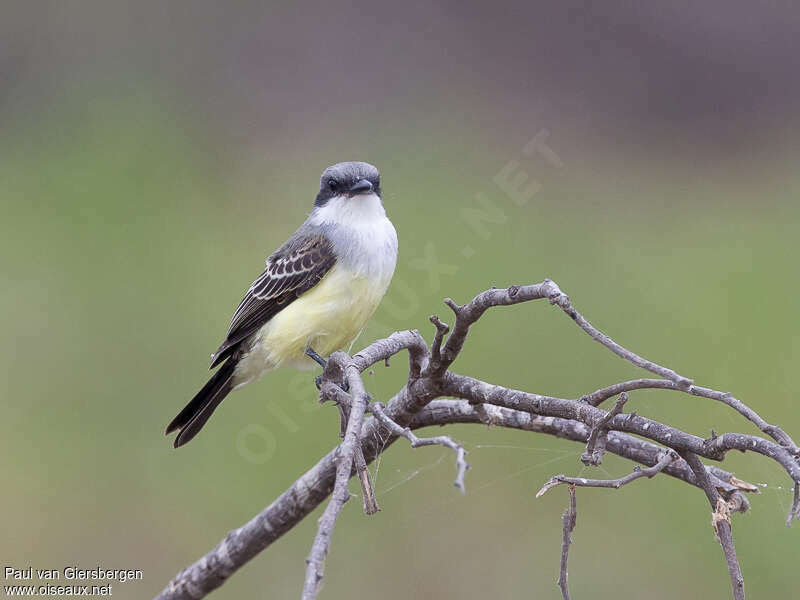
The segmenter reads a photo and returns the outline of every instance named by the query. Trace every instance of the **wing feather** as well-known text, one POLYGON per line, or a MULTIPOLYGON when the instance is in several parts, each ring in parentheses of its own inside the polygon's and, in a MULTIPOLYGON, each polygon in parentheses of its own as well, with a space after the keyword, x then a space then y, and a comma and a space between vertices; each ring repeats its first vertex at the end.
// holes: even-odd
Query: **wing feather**
POLYGON ((268 258, 265 270, 252 284, 233 316, 226 338, 212 358, 211 367, 215 366, 236 350, 242 342, 256 332, 276 314, 304 293, 316 285, 334 265, 336 261, 330 242, 321 236, 314 236, 287 245, 268 258))

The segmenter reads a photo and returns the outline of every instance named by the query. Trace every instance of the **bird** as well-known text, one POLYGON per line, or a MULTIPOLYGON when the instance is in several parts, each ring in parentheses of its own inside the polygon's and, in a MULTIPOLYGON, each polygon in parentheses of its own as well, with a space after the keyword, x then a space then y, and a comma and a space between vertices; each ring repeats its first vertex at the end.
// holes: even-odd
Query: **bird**
POLYGON ((384 208, 378 168, 368 163, 352 161, 336 164, 324 169, 310 215, 288 240, 267 258, 265 270, 251 285, 234 313, 225 338, 211 358, 211 369, 219 367, 205 385, 167 426, 166 435, 178 431, 173 447, 183 446, 196 436, 225 397, 231 392, 261 378, 266 373, 284 367, 309 370, 326 363, 324 357, 352 344, 370 320, 387 291, 397 265, 398 245, 397 233, 384 208))

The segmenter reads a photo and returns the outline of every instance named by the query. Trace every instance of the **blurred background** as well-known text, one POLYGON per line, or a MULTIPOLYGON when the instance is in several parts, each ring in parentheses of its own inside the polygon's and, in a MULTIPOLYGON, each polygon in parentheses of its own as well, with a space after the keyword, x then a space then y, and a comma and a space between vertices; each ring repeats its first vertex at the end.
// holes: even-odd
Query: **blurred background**
MULTIPOLYGON (((266 257, 308 214, 324 167, 343 160, 368 160, 382 171, 385 205, 400 234, 400 263, 388 297, 358 346, 398 329, 418 328, 430 339, 429 314, 450 318, 443 297, 463 302, 488 287, 555 279, 591 321, 626 346, 705 385, 733 392, 770 420, 800 438, 796 377, 800 348, 798 252, 800 248, 800 80, 797 76, 800 11, 794 2, 473 2, 335 3, 71 0, 23 2, 3 2, 0 21, 0 313, 3 319, 0 556, 3 566, 142 568, 144 580, 113 586, 117 598, 152 598, 172 576, 273 500, 337 441, 337 411, 317 405, 312 374, 276 373, 230 397, 195 442, 175 452, 162 429, 208 377, 207 359, 225 334, 230 316, 266 257), (527 175, 528 203, 515 202, 501 181, 527 175)), ((453 489, 454 459, 446 450, 395 444, 372 470, 383 512, 369 519, 352 503, 338 522, 322 598, 555 598, 565 489, 535 500, 534 493, 554 473, 621 476, 633 465, 609 456, 601 469, 584 470, 576 443, 465 424, 450 431, 469 449, 468 494, 453 489)), ((576 598, 729 598, 728 576, 703 493, 663 476, 621 490, 582 490, 570 563, 570 587, 576 598)), ((544 303, 493 311, 479 323, 454 370, 530 391, 572 397, 638 374, 544 303)), ((746 480, 766 484, 749 514, 734 518, 734 535, 751 597, 792 597, 800 584, 797 564, 800 530, 783 525, 791 499, 787 477, 765 459, 731 455, 725 465, 746 480)), ((229 580, 214 598, 297 598, 317 512, 229 580)), ((629 409, 696 432, 756 431, 747 421, 709 400, 654 391, 632 393, 629 409)), ((399 358, 366 379, 373 397, 387 399, 404 382, 407 361, 399 358)))

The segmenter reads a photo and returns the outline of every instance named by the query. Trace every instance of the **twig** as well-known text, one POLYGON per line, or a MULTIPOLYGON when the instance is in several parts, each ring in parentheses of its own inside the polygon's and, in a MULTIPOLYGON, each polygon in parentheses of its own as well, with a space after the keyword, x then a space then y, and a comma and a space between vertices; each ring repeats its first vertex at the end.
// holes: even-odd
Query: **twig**
POLYGON ((576 477, 568 477, 562 474, 553 477, 537 492, 536 497, 539 498, 552 488, 562 484, 568 484, 572 486, 618 489, 623 486, 643 477, 651 478, 662 471, 678 457, 673 452, 665 452, 656 465, 647 468, 635 467, 633 472, 625 476, 615 479, 610 480, 596 479, 591 479, 576 477))
POLYGON ((698 482, 705 492, 712 509, 712 524, 723 550, 730 576, 734 600, 745 600, 744 581, 733 541, 730 520, 730 511, 728 505, 711 482, 702 463, 696 454, 689 452, 685 452, 681 455, 693 471, 698 482))
POLYGON ((363 372, 372 365, 383 362, 404 350, 409 352, 409 380, 418 379, 420 374, 427 366, 429 358, 427 345, 425 341, 417 330, 406 330, 393 333, 387 338, 375 341, 352 357, 353 361, 359 372, 363 372))
POLYGON ((319 526, 308 558, 301 600, 312 600, 316 598, 324 571, 324 562, 329 550, 331 538, 339 515, 344 505, 349 499, 348 483, 353 469, 356 449, 360 444, 360 433, 367 402, 367 395, 357 367, 344 353, 336 353, 330 357, 323 378, 333 379, 331 373, 338 369, 344 376, 349 386, 351 399, 346 431, 338 450, 335 484, 329 503, 319 521, 319 526))
POLYGON ((628 399, 627 392, 622 392, 614 406, 600 421, 597 425, 592 428, 585 452, 582 455, 580 460, 586 465, 598 466, 602 463, 602 459, 605 452, 608 430, 608 424, 616 415, 621 414, 624 406, 628 399))
POLYGON ((455 442, 448 436, 440 436, 424 438, 417 437, 408 427, 402 427, 392 420, 386 413, 382 404, 374 401, 370 406, 370 410, 380 423, 389 429, 394 436, 402 437, 408 440, 412 448, 434 445, 439 445, 447 447, 456 452, 457 474, 454 484, 462 493, 466 492, 464 480, 466 472, 470 465, 466 462, 465 457, 466 452, 462 445, 455 442))
POLYGON ((569 298, 554 282, 550 282, 553 288, 549 296, 550 303, 558 305, 572 320, 592 338, 622 358, 641 368, 656 374, 677 384, 679 388, 686 389, 693 384, 692 380, 677 373, 670 369, 648 360, 625 348, 597 329, 573 307, 569 298))
MULTIPOLYGON (((360 441, 356 444, 354 456, 354 464, 360 483, 362 491, 362 504, 365 514, 372 515, 380 511, 377 501, 369 472, 363 452, 360 441)), ((349 400, 350 396, 334 384, 328 383, 325 386, 325 391, 321 390, 321 395, 330 397, 335 396, 338 409, 340 413, 340 438, 344 439, 349 416, 349 400)))
POLYGON ((372 515, 380 511, 365 458, 359 444, 355 449, 354 463, 361 487, 362 491, 362 504, 365 514, 372 515))
POLYGON ((551 298, 557 288, 551 281, 546 280, 541 283, 527 286, 512 286, 506 289, 493 288, 479 294, 467 305, 459 306, 451 298, 446 298, 444 302, 454 313, 456 320, 451 333, 442 349, 442 369, 446 370, 455 361, 462 349, 470 328, 483 314, 488 309, 495 306, 508 306, 534 300, 551 298))
POLYGON ((570 600, 570 596, 568 588, 568 560, 569 550, 572 540, 571 536, 576 526, 577 512, 577 503, 575 486, 570 484, 569 491, 569 505, 562 515, 562 539, 560 569, 559 579, 557 583, 561 590, 563 600, 570 600))
POLYGON ((436 329, 434 339, 431 345, 431 351, 430 366, 434 374, 435 373, 439 373, 443 368, 441 352, 442 344, 445 337, 450 332, 450 327, 439 319, 437 315, 432 315, 429 319, 436 329))
POLYGON ((800 519, 800 482, 794 482, 794 493, 792 507, 789 512, 789 516, 787 518, 787 527, 790 527, 795 519, 800 519))

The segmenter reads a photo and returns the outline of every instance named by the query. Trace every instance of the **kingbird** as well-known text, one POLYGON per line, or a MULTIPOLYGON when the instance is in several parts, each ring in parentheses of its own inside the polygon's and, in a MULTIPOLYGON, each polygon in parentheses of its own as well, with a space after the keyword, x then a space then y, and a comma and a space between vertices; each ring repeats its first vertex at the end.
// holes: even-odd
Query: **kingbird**
POLYGON ((223 399, 232 391, 262 377, 265 373, 284 366, 305 369, 314 368, 316 362, 325 365, 323 357, 351 345, 366 325, 386 293, 396 266, 398 243, 395 228, 387 217, 382 203, 379 172, 375 166, 362 162, 343 162, 324 169, 312 211, 306 221, 282 246, 267 258, 265 271, 253 282, 234 314, 225 339, 211 358, 211 368, 222 365, 205 385, 167 427, 166 433, 179 432, 173 444, 177 448, 189 442, 200 430, 223 399))

